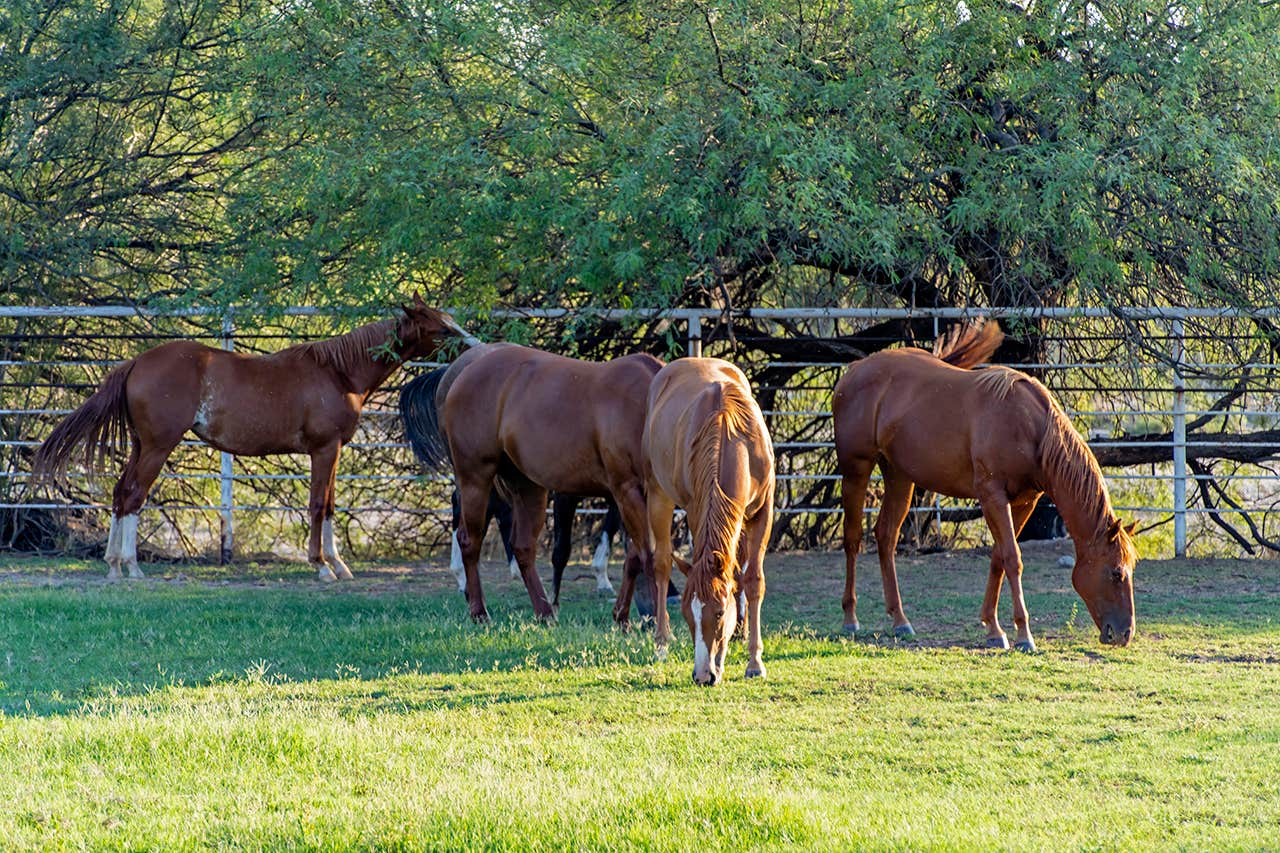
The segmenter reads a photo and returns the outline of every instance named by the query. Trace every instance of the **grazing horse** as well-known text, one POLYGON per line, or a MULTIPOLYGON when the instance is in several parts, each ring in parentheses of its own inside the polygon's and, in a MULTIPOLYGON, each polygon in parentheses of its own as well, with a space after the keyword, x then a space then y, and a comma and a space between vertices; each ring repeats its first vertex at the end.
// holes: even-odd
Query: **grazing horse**
POLYGON ((337 551, 332 526, 336 469, 341 448, 352 438, 365 401, 405 360, 432 355, 451 336, 475 343, 448 314, 428 308, 419 295, 398 317, 369 324, 339 337, 296 345, 269 355, 255 356, 213 348, 194 341, 174 341, 157 346, 112 370, 87 402, 61 422, 36 452, 32 471, 61 481, 76 448, 84 447, 86 467, 91 471, 129 435, 130 454, 114 490, 106 556, 109 579, 120 578, 123 564, 132 578, 142 577, 136 554, 138 513, 167 458, 189 430, 218 450, 246 457, 303 452, 311 457, 309 560, 323 581, 352 577, 337 551))
POLYGON ((643 459, 640 446, 648 385, 663 363, 649 355, 635 354, 604 363, 585 362, 503 342, 469 348, 450 366, 425 375, 412 394, 429 405, 401 404, 407 433, 423 463, 437 469, 451 458, 461 498, 462 523, 457 535, 464 565, 466 595, 473 620, 488 621, 477 565, 485 526, 485 509, 494 486, 513 507, 514 554, 538 619, 550 619, 554 613, 534 567, 536 544, 545 521, 548 490, 575 495, 614 497, 631 540, 614 619, 625 625, 634 584, 641 573, 650 579, 652 552, 647 547, 643 459))
POLYGON ((1046 387, 1029 376, 1006 367, 970 368, 987 360, 1003 337, 995 323, 968 325, 940 341, 933 355, 916 347, 881 352, 854 363, 835 385, 833 408, 837 457, 842 477, 846 579, 843 601, 846 631, 857 631, 855 579, 868 481, 878 460, 884 481, 884 495, 875 531, 887 610, 899 637, 914 635, 899 596, 894 559, 899 530, 909 508, 914 484, 948 496, 978 500, 995 542, 980 620, 988 631, 987 646, 1009 648, 996 614, 1001 581, 1008 578, 1019 650, 1035 651, 1021 584, 1022 561, 1016 538, 1043 492, 1055 503, 1076 546, 1076 559, 1072 582, 1098 627, 1102 644, 1127 645, 1134 631, 1133 574, 1136 561, 1132 526, 1125 527, 1114 513, 1099 465, 1046 387))
MULTIPOLYGON (((706 686, 715 685, 722 677, 728 644, 738 621, 739 598, 734 588, 743 592, 748 652, 747 677, 766 675, 761 656, 760 609, 765 590, 763 560, 772 525, 774 485, 774 458, 769 433, 744 374, 732 364, 715 358, 683 358, 670 363, 655 376, 649 394, 649 408, 644 430, 644 450, 648 466, 648 509, 657 589, 664 589, 671 570, 671 528, 673 511, 676 505, 685 507, 694 548, 680 608, 691 631, 695 649, 694 682, 706 686)), ((655 642, 662 657, 671 633, 664 599, 656 602, 655 642)))

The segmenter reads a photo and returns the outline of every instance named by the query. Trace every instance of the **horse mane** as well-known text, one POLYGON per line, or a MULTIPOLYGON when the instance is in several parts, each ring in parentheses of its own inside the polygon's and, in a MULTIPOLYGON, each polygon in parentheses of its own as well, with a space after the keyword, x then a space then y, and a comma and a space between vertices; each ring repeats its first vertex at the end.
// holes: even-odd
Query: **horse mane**
POLYGON ((975 371, 976 383, 999 400, 1004 400, 1009 394, 1016 383, 1020 381, 1026 381, 1040 387, 1052 403, 1052 396, 1046 387, 1033 377, 1009 367, 998 365, 987 365, 975 371))
MULTIPOLYGON (((1130 564, 1137 559, 1136 549, 1131 538, 1118 523, 1118 517, 1112 507, 1101 467, 1083 439, 1079 435, 1058 403, 1041 383, 1024 377, 1045 391, 1050 409, 1040 448, 1040 466, 1048 485, 1052 485, 1052 496, 1055 503, 1062 506, 1068 503, 1078 508, 1085 517, 1097 519, 1095 529, 1091 532, 1095 538, 1106 535, 1113 524, 1118 526, 1117 540, 1130 564)), ((1078 531, 1071 531, 1074 537, 1078 531)))
POLYGON ((398 319, 386 319, 361 326, 346 334, 322 340, 303 343, 291 348, 312 358, 321 366, 331 367, 340 373, 349 374, 356 368, 373 363, 377 359, 370 352, 371 348, 383 346, 398 328, 398 319))
POLYGON ((751 435, 754 431, 755 421, 749 399, 735 383, 718 382, 714 386, 716 398, 715 412, 699 429, 692 442, 692 463, 697 465, 696 479, 703 512, 700 535, 695 535, 696 547, 686 589, 703 600, 724 597, 738 569, 738 544, 746 511, 746 503, 727 494, 720 483, 721 465, 724 446, 735 437, 751 435))

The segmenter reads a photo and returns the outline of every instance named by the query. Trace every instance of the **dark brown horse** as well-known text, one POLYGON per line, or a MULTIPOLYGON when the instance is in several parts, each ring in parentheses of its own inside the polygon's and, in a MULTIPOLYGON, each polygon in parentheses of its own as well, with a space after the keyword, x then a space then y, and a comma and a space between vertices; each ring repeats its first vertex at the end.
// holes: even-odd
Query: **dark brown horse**
POLYGON ((128 434, 131 452, 113 492, 111 524, 106 554, 110 578, 120 578, 123 563, 132 577, 141 577, 136 554, 137 514, 165 462, 188 430, 221 451, 247 456, 305 452, 311 459, 309 559, 322 581, 352 577, 334 544, 332 525, 336 468, 342 446, 350 441, 367 398, 399 367, 401 361, 431 355, 451 335, 473 342, 447 314, 426 307, 419 296, 398 318, 368 324, 340 337, 297 345, 269 355, 254 356, 217 349, 190 340, 161 344, 112 370, 89 400, 60 423, 35 454, 34 473, 60 480, 77 449, 83 448, 86 467, 92 471, 128 434))
MULTIPOLYGON (((772 524, 774 485, 774 458, 770 436, 743 372, 726 361, 712 358, 682 358, 667 365, 654 378, 649 394, 649 409, 644 431, 644 452, 649 464, 648 505, 652 541, 656 543, 654 559, 656 589, 665 590, 671 569, 671 528, 674 506, 685 507, 694 548, 681 610, 691 631, 695 649, 694 682, 710 687, 722 678, 727 648, 739 617, 736 589, 742 589, 749 658, 746 677, 765 676, 761 655, 760 609, 765 590, 763 560, 772 524)), ((655 642, 662 657, 671 634, 664 596, 656 602, 655 642)))
POLYGON ((846 583, 843 601, 846 631, 857 631, 855 578, 868 480, 878 460, 884 480, 884 499, 874 528, 887 608, 898 636, 913 635, 898 593, 894 552, 915 484, 951 497, 977 499, 995 541, 981 615, 990 647, 1009 647, 996 616, 1001 580, 1009 579, 1019 650, 1034 651, 1021 583, 1022 561, 1016 538, 1043 492, 1051 495, 1076 546, 1076 559, 1072 582, 1099 628, 1101 643, 1126 645, 1134 631, 1133 573, 1137 557, 1129 528, 1114 514, 1099 465, 1048 390, 1035 379, 1006 367, 968 369, 987 360, 1002 338, 995 323, 968 326, 940 342, 935 354, 912 348, 880 352, 853 364, 836 384, 833 403, 837 455, 843 482, 846 583))
POLYGON ((438 468, 451 458, 461 500, 461 525, 457 533, 465 574, 464 588, 473 620, 489 619, 477 570, 489 496, 495 486, 513 508, 513 552, 537 616, 546 620, 554 614, 535 569, 536 544, 545 522, 548 490, 574 495, 614 497, 631 540, 614 618, 625 625, 637 576, 652 577, 652 554, 648 546, 641 440, 649 383, 663 363, 649 355, 635 354, 604 363, 582 361, 508 343, 494 343, 471 348, 437 377, 432 407, 413 406, 418 415, 405 426, 422 462, 438 468))

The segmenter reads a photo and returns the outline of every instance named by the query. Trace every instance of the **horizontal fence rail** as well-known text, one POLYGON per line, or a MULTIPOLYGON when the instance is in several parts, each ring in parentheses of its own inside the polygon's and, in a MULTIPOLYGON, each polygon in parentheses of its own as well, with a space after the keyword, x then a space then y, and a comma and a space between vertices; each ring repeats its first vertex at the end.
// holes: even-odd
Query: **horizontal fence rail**
MULTIPOLYGON (((1277 476, 1264 459, 1203 471, 1195 461, 1203 450, 1256 452, 1268 458, 1277 448, 1247 435, 1280 428, 1280 403, 1272 389, 1280 366, 1251 323, 1280 318, 1280 308, 1253 312, 1165 307, 1110 309, 1091 307, 962 309, 830 308, 754 309, 727 313, 717 309, 631 310, 512 309, 492 312, 495 317, 535 322, 588 314, 615 321, 665 321, 677 330, 684 352, 745 359, 761 375, 788 370, 786 383, 756 387, 772 401, 765 409, 779 461, 778 516, 834 518, 839 512, 829 393, 845 364, 739 353, 716 331, 728 321, 763 328, 803 325, 813 340, 831 339, 887 321, 932 320, 935 333, 952 321, 981 317, 1001 318, 1016 336, 1020 323, 1034 325, 1048 356, 1009 365, 1036 373, 1056 394, 1095 452, 1163 448, 1168 462, 1105 469, 1118 511, 1139 516, 1145 528, 1172 522, 1172 552, 1186 554, 1192 518, 1196 534, 1214 534, 1223 517, 1247 517, 1266 536, 1280 503, 1277 476), (1207 420, 1213 428, 1187 434, 1188 423, 1203 429, 1207 420)), ((0 307, 0 428, 0 509, 101 513, 109 504, 109 484, 72 471, 74 494, 59 498, 30 491, 25 461, 56 422, 84 401, 112 365, 164 340, 186 336, 237 351, 262 352, 344 331, 336 314, 306 306, 283 310, 264 328, 249 311, 196 308, 162 311, 119 306, 0 307)), ((286 520, 258 539, 270 547, 306 515, 306 462, 300 458, 270 463, 232 458, 191 439, 184 441, 157 485, 147 513, 159 515, 152 534, 179 513, 205 514, 207 532, 168 538, 170 549, 191 551, 213 535, 226 555, 235 547, 236 514, 275 514, 286 520)), ((419 530, 424 518, 434 519, 428 533, 415 534, 438 543, 447 527, 449 477, 419 472, 400 434, 394 395, 405 378, 438 365, 419 361, 392 377, 390 386, 373 397, 339 468, 339 511, 349 522, 346 533, 376 542, 381 530, 419 530)), ((973 505, 932 496, 911 513, 938 524, 973 505)), ((836 528, 826 521, 827 545, 837 545, 836 528)), ((601 513, 597 506, 579 509, 585 519, 601 513)))

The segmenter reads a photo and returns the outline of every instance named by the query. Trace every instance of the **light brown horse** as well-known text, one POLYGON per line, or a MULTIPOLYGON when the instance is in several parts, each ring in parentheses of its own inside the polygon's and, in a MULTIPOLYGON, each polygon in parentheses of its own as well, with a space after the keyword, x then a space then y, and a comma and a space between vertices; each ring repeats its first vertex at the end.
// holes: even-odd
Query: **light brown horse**
POLYGON ((1072 582, 1099 628, 1101 643, 1126 645, 1134 631, 1133 573, 1137 557, 1131 533, 1114 513, 1099 465, 1048 390, 1032 377, 1008 368, 966 369, 987 360, 1002 338, 996 324, 970 325, 940 342, 935 354, 912 348, 880 352, 853 364, 836 384, 833 403, 837 457, 842 477, 846 579, 843 601, 846 631, 857 631, 855 578, 868 480, 878 459, 884 481, 884 499, 874 528, 887 608, 898 636, 914 635, 899 596, 894 559, 899 530, 909 508, 914 484, 953 497, 977 499, 995 541, 981 615, 990 646, 1009 648, 996 614, 1001 581, 1008 578, 1013 605, 1017 649, 1034 651, 1021 582, 1022 562, 1016 538, 1043 492, 1048 493, 1060 511, 1077 550, 1072 582))
POLYGON ((554 616, 535 568, 536 545, 545 521, 548 492, 614 498, 631 541, 613 618, 620 624, 627 623, 631 597, 639 574, 652 579, 652 551, 648 547, 641 438, 649 383, 663 363, 650 355, 634 354, 603 363, 581 361, 506 342, 472 347, 440 375, 433 392, 425 384, 418 393, 434 393, 434 408, 416 406, 420 421, 405 423, 422 462, 438 467, 451 457, 460 497, 462 522, 456 534, 465 573, 465 592, 473 620, 489 620, 477 569, 490 494, 495 485, 513 509, 512 542, 514 555, 538 619, 554 616))
MULTIPOLYGON (((727 649, 739 617, 738 589, 743 593, 749 658, 746 677, 765 676, 761 653, 760 609, 765 590, 763 560, 772 525, 774 485, 774 459, 771 441, 762 414, 741 371, 727 361, 711 358, 683 358, 670 363, 653 378, 644 433, 644 450, 648 465, 648 505, 657 590, 665 590, 670 575, 672 514, 675 506, 685 507, 694 547, 681 607, 695 644, 694 682, 710 687, 722 678, 727 649)), ((662 657, 671 633, 664 597, 658 596, 655 641, 662 657)))
POLYGON ((111 371, 95 394, 56 427, 34 456, 33 472, 61 480, 74 453, 83 447, 86 467, 92 472, 129 434, 130 454, 114 490, 106 559, 109 579, 120 578, 122 563, 132 577, 142 577, 136 557, 137 514, 163 465, 188 430, 221 451, 246 456, 305 452, 311 459, 309 559, 323 581, 352 577, 335 546, 332 526, 336 469, 341 448, 352 438, 366 400, 405 360, 432 355, 449 336, 473 342, 448 314, 426 307, 418 295, 399 317, 369 324, 336 338, 297 345, 272 354, 256 356, 217 349, 192 341, 172 341, 147 351, 111 371))

